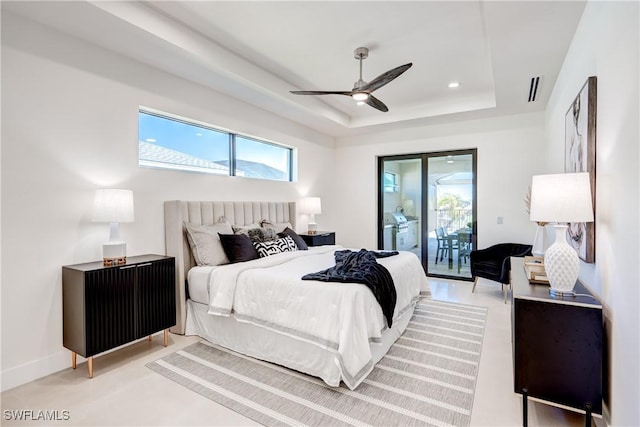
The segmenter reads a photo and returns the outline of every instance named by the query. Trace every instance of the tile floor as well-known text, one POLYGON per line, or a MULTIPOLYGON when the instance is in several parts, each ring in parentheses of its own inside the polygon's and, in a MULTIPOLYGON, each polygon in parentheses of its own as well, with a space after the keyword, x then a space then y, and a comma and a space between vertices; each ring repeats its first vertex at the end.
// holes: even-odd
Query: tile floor
MULTIPOLYGON (((79 364, 75 371, 70 368, 5 392, 1 394, 2 425, 74 425, 93 426, 104 425, 123 426, 167 425, 184 426, 236 426, 257 425, 253 421, 180 386, 146 368, 144 364, 197 341, 198 337, 187 337, 170 334, 169 348, 162 347, 162 335, 158 334, 151 342, 144 340, 94 359, 95 376, 91 380, 87 378, 86 363, 79 364), (69 419, 55 422, 32 421, 28 422, 7 419, 7 411, 18 409, 60 411, 68 411, 69 419)), ((471 293, 472 283, 429 279, 433 298, 488 307, 489 311, 471 422, 472 426, 521 426, 522 406, 520 396, 513 393, 510 327, 510 304, 504 304, 499 284, 480 279, 475 293, 471 293)), ((534 402, 529 402, 529 426, 584 426, 583 417, 575 413, 534 402)))

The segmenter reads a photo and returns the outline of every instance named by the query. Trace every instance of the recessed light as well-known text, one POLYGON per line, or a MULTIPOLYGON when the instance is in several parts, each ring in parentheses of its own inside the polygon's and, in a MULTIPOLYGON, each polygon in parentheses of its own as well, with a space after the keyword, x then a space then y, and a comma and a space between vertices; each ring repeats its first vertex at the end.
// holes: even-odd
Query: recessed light
POLYGON ((196 133, 195 135, 199 137, 202 136, 202 133, 196 133))
POLYGON ((460 86, 459 82, 455 81, 453 81, 448 84, 449 89, 450 88, 458 88, 460 86))
POLYGON ((454 163, 454 160, 452 155, 448 155, 446 159, 446 163, 450 164, 454 163))
POLYGON ((149 138, 145 139, 146 142, 155 143, 157 140, 153 138, 149 138))

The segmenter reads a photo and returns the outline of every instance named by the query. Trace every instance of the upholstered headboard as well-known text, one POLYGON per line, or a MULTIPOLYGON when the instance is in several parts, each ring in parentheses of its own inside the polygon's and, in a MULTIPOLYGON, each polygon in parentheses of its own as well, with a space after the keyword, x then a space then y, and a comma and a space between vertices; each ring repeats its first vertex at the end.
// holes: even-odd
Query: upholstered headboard
POLYGON ((186 315, 186 276, 189 270, 195 263, 185 233, 184 222, 196 224, 215 224, 222 216, 231 224, 240 226, 258 223, 262 220, 267 220, 273 223, 290 222, 295 230, 296 206, 295 202, 259 202, 237 201, 232 202, 212 201, 166 201, 164 205, 165 219, 165 243, 166 255, 176 257, 176 326, 170 329, 174 333, 184 334, 186 315))

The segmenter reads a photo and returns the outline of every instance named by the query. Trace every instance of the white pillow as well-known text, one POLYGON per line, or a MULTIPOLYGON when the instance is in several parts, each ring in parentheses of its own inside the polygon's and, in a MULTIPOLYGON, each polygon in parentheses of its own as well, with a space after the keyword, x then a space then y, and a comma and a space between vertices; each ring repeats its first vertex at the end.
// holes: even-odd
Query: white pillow
POLYGON ((231 225, 227 223, 221 223, 209 225, 199 225, 186 222, 184 223, 187 233, 187 238, 195 261, 197 265, 214 265, 228 264, 229 260, 223 249, 218 233, 227 234, 234 234, 231 225))

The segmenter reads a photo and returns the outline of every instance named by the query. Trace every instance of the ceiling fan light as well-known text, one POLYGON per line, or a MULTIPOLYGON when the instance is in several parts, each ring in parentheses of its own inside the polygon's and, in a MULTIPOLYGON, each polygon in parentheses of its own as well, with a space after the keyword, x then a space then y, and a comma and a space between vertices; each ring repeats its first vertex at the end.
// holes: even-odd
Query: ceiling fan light
POLYGON ((356 105, 357 104, 359 106, 361 106, 367 104, 363 101, 357 101, 356 105))
POLYGON ((352 98, 357 101, 364 101, 368 99, 369 95, 370 94, 362 92, 352 93, 352 98))

